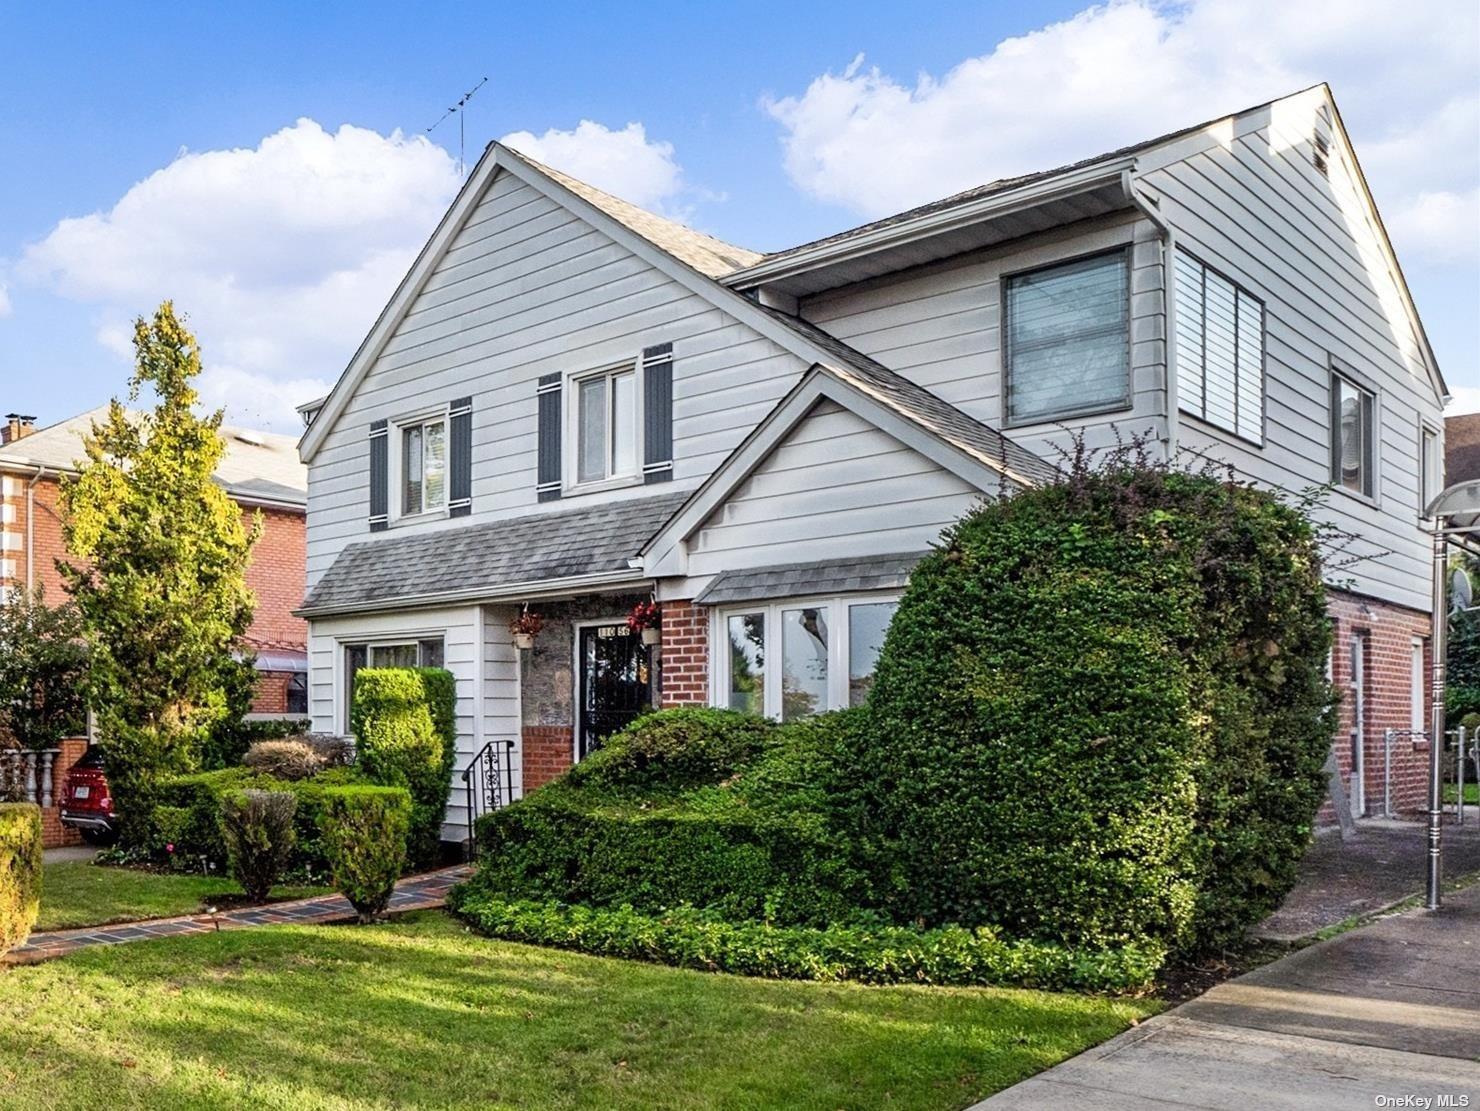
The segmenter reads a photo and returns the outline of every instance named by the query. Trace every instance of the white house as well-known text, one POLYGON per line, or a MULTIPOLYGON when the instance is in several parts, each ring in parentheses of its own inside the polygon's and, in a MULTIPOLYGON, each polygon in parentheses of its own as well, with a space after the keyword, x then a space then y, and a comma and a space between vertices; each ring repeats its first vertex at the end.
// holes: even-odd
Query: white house
MULTIPOLYGON (((1339 760, 1366 765, 1357 805, 1380 806, 1383 730, 1423 728, 1423 656, 1430 623, 1422 507, 1439 482, 1445 386, 1328 89, 1323 86, 1061 169, 996 182, 778 254, 737 248, 647 212, 492 144, 330 395, 310 408, 300 451, 309 468, 307 595, 313 727, 343 733, 355 669, 368 664, 441 663, 458 676, 460 763, 508 744, 514 794, 550 779, 645 706, 703 702, 792 717, 861 699, 893 605, 916 557, 975 500, 1045 480, 1074 432, 1097 444, 1143 435, 1160 454, 1201 453, 1290 492, 1331 484, 1323 512, 1371 557, 1332 574, 1331 612, 1339 634, 1332 674, 1351 694, 1339 760), (647 649, 623 621, 634 604, 653 596, 662 604, 662 645, 647 649), (508 621, 525 610, 545 619, 532 651, 516 651, 508 621)), ((1423 759, 1407 736, 1394 758, 1399 804, 1418 803, 1423 759)), ((446 836, 464 836, 468 801, 455 783, 446 836)))

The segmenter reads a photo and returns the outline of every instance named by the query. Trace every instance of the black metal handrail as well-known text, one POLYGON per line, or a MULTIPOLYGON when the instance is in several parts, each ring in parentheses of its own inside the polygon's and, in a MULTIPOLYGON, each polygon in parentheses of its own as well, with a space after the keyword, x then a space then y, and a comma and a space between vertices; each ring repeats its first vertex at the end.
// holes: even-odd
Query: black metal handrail
POLYGON ((465 792, 467 831, 467 856, 471 861, 476 855, 476 822, 478 818, 513 801, 512 757, 514 746, 513 739, 496 739, 485 744, 461 774, 465 792))

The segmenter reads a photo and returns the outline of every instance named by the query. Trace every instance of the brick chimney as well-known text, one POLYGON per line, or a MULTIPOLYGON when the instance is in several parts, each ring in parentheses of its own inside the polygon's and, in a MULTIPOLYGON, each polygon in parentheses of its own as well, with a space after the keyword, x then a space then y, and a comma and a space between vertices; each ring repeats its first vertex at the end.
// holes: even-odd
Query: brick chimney
POLYGON ((0 446, 8 445, 29 435, 35 431, 34 424, 35 420, 34 416, 8 412, 5 416, 5 425, 0 431, 0 446))

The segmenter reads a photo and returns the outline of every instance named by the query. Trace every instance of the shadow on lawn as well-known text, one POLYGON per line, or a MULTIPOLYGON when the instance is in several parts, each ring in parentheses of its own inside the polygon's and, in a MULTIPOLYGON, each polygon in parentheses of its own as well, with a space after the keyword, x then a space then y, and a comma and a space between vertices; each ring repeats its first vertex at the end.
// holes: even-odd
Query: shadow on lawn
MULTIPOLYGON (((48 1089, 87 1103, 87 1075, 112 1060, 102 1087, 116 1103, 304 1106, 366 1102, 542 1106, 848 1106, 953 1107, 1014 1081, 1116 1032, 1147 1008, 1072 996, 942 989, 878 988, 760 981, 616 961, 480 939, 440 914, 421 914, 379 927, 253 930, 82 953, 52 965, 53 1002, 69 1011, 66 1021, 28 1022, 25 1041, 45 1057, 48 1089)), ((0 1048, 16 1048, 17 1030, 0 1034, 0 1048)))

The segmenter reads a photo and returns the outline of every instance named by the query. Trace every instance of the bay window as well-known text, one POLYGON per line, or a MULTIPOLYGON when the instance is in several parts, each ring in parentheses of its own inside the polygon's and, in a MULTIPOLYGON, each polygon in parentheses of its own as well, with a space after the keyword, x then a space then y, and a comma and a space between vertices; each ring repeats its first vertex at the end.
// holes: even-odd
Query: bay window
POLYGON ((884 637, 897 605, 897 597, 874 596, 806 599, 728 608, 718 613, 713 701, 725 707, 789 721, 838 708, 862 704, 868 693, 884 637))

